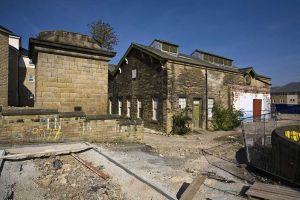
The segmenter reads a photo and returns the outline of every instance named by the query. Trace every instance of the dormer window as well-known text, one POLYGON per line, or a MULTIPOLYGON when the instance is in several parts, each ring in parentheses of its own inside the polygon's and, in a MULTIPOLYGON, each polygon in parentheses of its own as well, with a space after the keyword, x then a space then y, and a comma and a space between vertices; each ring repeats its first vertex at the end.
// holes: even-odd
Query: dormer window
POLYGON ((210 53, 200 50, 196 49, 191 55, 193 57, 197 59, 200 59, 217 65, 224 66, 232 66, 232 62, 234 61, 228 58, 210 53))
POLYGON ((178 55, 178 45, 165 41, 161 40, 155 39, 151 44, 150 46, 164 52, 169 53, 172 55, 178 55))

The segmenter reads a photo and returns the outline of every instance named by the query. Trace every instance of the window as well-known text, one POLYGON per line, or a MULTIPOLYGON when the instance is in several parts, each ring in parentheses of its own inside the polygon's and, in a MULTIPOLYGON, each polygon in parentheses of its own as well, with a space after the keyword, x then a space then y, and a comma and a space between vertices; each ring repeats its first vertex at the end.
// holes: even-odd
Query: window
POLYGON ((138 99, 137 102, 137 118, 142 118, 142 104, 141 100, 138 99))
POLYGON ((109 114, 112 114, 112 101, 113 100, 109 99, 109 114))
POLYGON ((132 79, 134 79, 135 80, 137 76, 137 71, 138 70, 134 69, 132 71, 132 79))
POLYGON ((158 99, 157 98, 153 98, 152 101, 152 111, 153 115, 152 119, 156 121, 158 120, 158 99))
POLYGON ((34 76, 33 75, 29 75, 28 81, 30 82, 34 82, 34 76))
POLYGON ((207 108, 208 116, 209 119, 212 118, 213 114, 212 110, 213 110, 214 103, 214 99, 210 98, 208 100, 207 106, 208 104, 208 110, 207 108))
POLYGON ((186 107, 186 98, 179 98, 179 108, 181 109, 185 109, 186 107))
POLYGON ((118 100, 118 113, 121 117, 122 113, 122 101, 120 100, 118 100))
POLYGON ((130 117, 131 107, 131 101, 129 100, 127 100, 127 117, 130 117))

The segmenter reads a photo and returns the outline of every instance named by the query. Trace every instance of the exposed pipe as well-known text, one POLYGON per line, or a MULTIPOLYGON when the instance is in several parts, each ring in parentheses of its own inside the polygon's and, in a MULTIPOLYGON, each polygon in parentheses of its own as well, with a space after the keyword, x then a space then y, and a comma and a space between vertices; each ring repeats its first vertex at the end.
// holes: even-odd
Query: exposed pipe
POLYGON ((206 107, 205 111, 206 109, 205 115, 206 113, 206 129, 208 129, 208 82, 207 78, 208 74, 207 72, 207 68, 205 68, 205 86, 206 84, 205 91, 205 103, 206 107))

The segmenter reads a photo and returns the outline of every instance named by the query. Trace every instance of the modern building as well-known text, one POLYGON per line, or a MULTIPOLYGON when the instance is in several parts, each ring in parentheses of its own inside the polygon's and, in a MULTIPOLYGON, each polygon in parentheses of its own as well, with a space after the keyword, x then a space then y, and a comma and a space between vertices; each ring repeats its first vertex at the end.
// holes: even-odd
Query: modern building
POLYGON ((233 60, 226 57, 207 52, 197 49, 189 55, 181 53, 178 45, 166 41, 155 39, 149 46, 135 43, 132 43, 116 67, 116 69, 111 70, 112 76, 109 80, 109 102, 111 102, 111 112, 129 118, 142 118, 146 127, 158 129, 169 133, 172 128, 172 117, 184 109, 188 109, 187 114, 191 119, 192 128, 209 128, 212 115, 213 106, 217 103, 225 107, 232 106, 237 109, 243 109, 245 116, 257 116, 270 111, 270 91, 271 79, 265 76, 258 74, 252 67, 242 68, 238 68, 233 65, 233 60))
POLYGON ((271 90, 272 107, 272 111, 275 112, 290 114, 300 114, 300 82, 293 82, 280 87, 272 87, 271 90))

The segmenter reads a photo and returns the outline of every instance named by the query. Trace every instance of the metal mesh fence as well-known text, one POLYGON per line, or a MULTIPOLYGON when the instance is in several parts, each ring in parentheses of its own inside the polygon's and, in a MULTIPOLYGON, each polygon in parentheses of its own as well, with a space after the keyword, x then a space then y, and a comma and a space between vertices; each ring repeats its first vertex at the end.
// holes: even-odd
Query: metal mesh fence
POLYGON ((242 128, 244 144, 246 149, 246 154, 248 163, 253 166, 262 170, 273 174, 272 159, 272 152, 271 135, 274 129, 281 126, 294 125, 300 125, 300 114, 294 115, 284 115, 277 113, 269 113, 260 116, 247 118, 242 121, 242 128))

